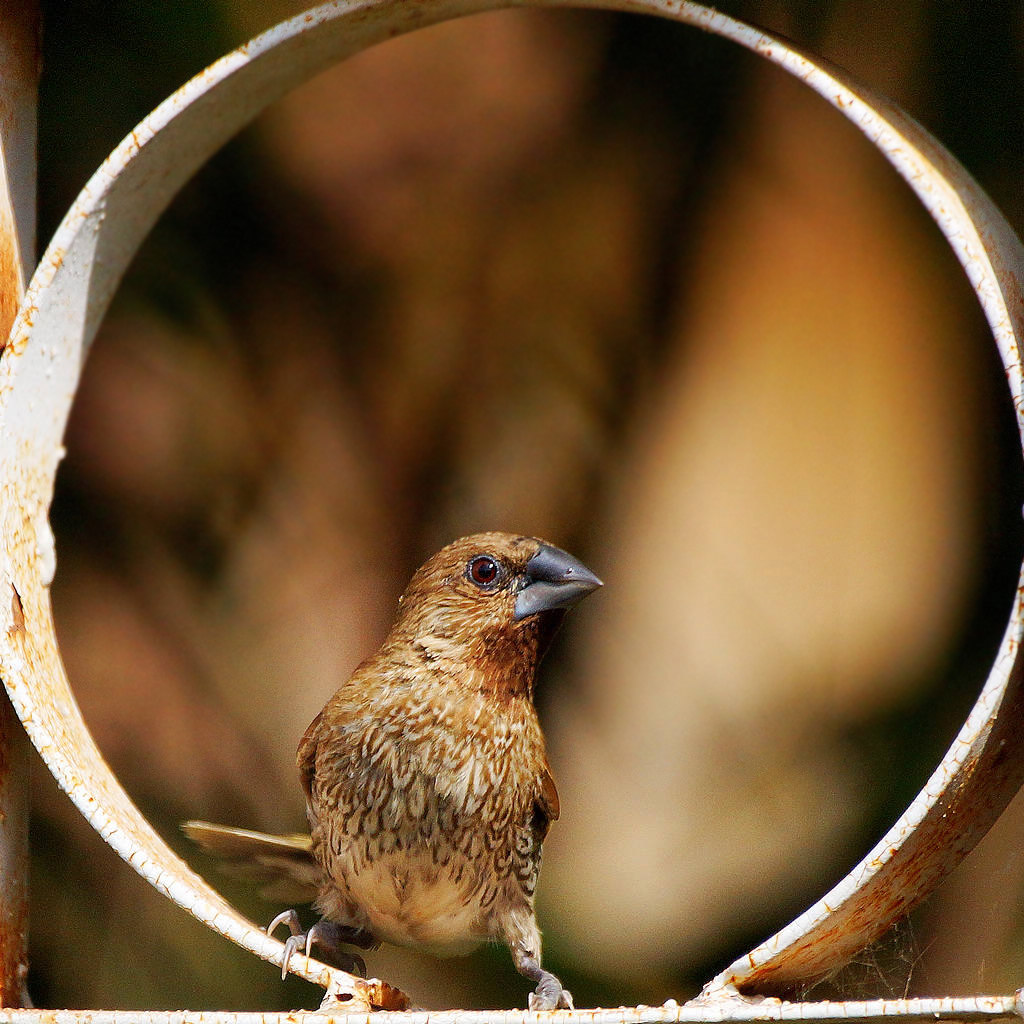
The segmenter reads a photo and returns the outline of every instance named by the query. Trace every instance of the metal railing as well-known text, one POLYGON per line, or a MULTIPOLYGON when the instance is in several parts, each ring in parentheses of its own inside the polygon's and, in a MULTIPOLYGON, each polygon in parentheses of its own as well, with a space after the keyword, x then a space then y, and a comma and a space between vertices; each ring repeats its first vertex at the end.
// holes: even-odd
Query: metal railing
MULTIPOLYGON (((122 276, 146 234, 177 191, 216 150, 274 100, 329 66, 392 36, 452 18, 500 7, 566 8, 575 6, 646 13, 686 23, 735 41, 796 76, 849 118, 906 180, 945 235, 979 298, 1002 357, 1020 426, 1024 426, 1019 339, 1024 328, 1024 248, 995 206, 959 163, 915 121, 844 73, 794 46, 704 7, 679 0, 517 0, 358 0, 325 4, 272 29, 219 60, 161 104, 108 157, 74 203, 41 260, 17 313, 3 305, 4 331, 14 318, 0 367, 0 672, 14 711, 57 781, 103 838, 153 886, 216 931, 265 960, 280 964, 284 946, 238 912, 176 855, 136 808, 104 760, 77 707, 58 650, 48 592, 57 561, 48 516, 67 417, 85 356, 122 276)), ((993 670, 967 720, 926 786, 884 838, 833 890, 784 929, 721 972, 689 1005, 557 1012, 558 1020, 605 1022, 904 1018, 978 1021, 1020 1014, 1018 997, 788 1004, 771 996, 838 967, 907 913, 969 852, 1014 796, 1024 777, 1020 643, 1024 621, 1020 587, 993 670)), ((28 4, 6 4, 0 15, 0 99, 17 112, 0 135, 5 191, 1 294, 21 294, 33 244, 35 59, 35 8, 28 4)), ((0 1003, 22 1005, 25 956, 25 787, 17 724, 7 707, 0 714, 0 1003)), ((366 981, 297 954, 288 969, 326 989, 324 1008, 335 1014, 405 1006, 403 995, 377 979, 366 981)), ((10 1009, 0 1012, 2 1021, 236 1022, 285 1020, 278 1014, 39 1011, 10 1009)), ((512 1022, 534 1016, 524 1011, 486 1012, 403 1013, 407 1021, 512 1022)))

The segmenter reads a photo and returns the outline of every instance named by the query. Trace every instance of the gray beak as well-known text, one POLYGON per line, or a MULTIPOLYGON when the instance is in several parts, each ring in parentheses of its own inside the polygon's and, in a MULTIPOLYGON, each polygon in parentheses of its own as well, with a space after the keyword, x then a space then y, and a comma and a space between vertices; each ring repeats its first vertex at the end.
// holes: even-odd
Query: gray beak
POLYGON ((581 562, 563 550, 543 543, 538 551, 525 566, 526 584, 517 596, 514 611, 514 619, 518 621, 540 612, 571 607, 593 591, 603 585, 601 580, 581 562))

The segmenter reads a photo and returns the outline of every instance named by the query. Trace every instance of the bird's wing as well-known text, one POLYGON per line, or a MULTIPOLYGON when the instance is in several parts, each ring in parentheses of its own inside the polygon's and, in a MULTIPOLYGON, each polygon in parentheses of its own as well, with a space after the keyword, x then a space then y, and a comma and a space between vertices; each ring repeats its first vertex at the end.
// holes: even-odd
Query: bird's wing
POLYGON ((537 800, 545 812, 549 820, 558 820, 560 812, 559 798, 555 782, 548 767, 545 767, 540 779, 540 788, 537 800))
POLYGON ((534 803, 534 820, 533 827, 541 842, 546 835, 551 822, 558 819, 560 811, 558 792, 549 768, 546 765, 537 782, 537 790, 534 803))
POLYGON ((299 769, 300 779, 307 801, 307 809, 312 810, 312 788, 317 752, 319 744, 319 729, 323 714, 322 710, 315 717, 307 728, 299 744, 297 752, 297 764, 299 769))

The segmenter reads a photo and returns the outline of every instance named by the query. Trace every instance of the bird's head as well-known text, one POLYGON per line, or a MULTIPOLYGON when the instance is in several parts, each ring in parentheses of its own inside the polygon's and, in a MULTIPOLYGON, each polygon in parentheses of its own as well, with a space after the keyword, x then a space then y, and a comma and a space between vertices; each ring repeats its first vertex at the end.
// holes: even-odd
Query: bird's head
POLYGON ((402 596, 400 612, 393 632, 435 654, 438 660, 460 661, 480 667, 495 681, 506 677, 512 689, 532 688, 533 671, 567 609, 603 584, 596 575, 572 555, 538 538, 491 531, 464 537, 442 548, 416 572, 402 596))

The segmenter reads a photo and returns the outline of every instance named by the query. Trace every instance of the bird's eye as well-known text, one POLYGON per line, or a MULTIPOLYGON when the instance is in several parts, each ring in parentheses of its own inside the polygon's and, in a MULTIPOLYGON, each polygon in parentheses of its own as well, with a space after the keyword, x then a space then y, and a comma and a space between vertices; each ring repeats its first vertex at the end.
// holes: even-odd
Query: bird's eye
POLYGON ((501 567, 499 561, 488 555, 478 555, 468 562, 466 572, 468 578, 479 587, 486 588, 493 586, 498 580, 501 574, 501 567))

